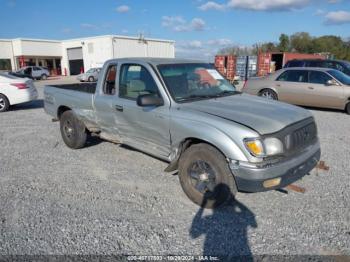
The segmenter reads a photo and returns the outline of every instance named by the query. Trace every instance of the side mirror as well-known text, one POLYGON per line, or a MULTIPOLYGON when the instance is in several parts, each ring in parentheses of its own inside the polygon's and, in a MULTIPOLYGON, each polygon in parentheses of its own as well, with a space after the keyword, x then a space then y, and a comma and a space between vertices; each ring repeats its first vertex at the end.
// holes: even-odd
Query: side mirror
POLYGON ((163 99, 158 96, 157 96, 153 94, 146 94, 144 95, 139 95, 137 98, 137 105, 141 107, 152 106, 158 107, 159 106, 163 106, 164 104, 164 103, 163 99))
POLYGON ((338 83, 334 80, 328 80, 326 83, 327 86, 331 86, 338 85, 338 83))

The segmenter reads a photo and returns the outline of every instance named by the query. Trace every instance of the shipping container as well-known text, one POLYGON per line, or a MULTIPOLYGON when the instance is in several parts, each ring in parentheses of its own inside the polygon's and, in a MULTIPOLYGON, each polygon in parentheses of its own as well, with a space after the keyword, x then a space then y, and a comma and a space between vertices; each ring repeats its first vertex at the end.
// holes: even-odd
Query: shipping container
POLYGON ((290 53, 284 52, 286 53, 278 52, 275 52, 271 53, 259 53, 258 58, 258 71, 257 75, 260 76, 264 76, 268 74, 272 73, 283 68, 286 63, 291 60, 298 59, 325 59, 325 56, 318 54, 310 54, 294 53, 290 53))
POLYGON ((218 71, 228 80, 232 82, 234 80, 236 69, 236 57, 232 55, 217 55, 215 58, 215 66, 218 71))
POLYGON ((246 80, 246 78, 248 78, 253 77, 257 75, 257 56, 239 56, 238 58, 237 56, 236 67, 236 76, 239 76, 240 80, 246 80))

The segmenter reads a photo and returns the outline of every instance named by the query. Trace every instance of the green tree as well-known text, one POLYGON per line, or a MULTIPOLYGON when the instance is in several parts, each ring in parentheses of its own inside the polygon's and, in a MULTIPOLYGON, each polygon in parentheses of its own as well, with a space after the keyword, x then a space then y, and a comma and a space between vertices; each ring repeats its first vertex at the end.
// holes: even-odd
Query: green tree
POLYGON ((340 37, 330 35, 328 36, 324 36, 316 38, 313 39, 313 51, 316 53, 329 53, 335 56, 335 58, 340 59, 349 59, 348 55, 349 49, 347 43, 343 41, 340 37))
POLYGON ((312 53, 313 51, 313 39, 308 32, 299 32, 294 34, 290 37, 291 46, 291 50, 294 51, 302 53, 312 53))
POLYGON ((278 47, 279 51, 284 52, 288 52, 290 49, 290 41, 289 36, 285 34, 281 34, 279 38, 279 42, 280 40, 278 47))

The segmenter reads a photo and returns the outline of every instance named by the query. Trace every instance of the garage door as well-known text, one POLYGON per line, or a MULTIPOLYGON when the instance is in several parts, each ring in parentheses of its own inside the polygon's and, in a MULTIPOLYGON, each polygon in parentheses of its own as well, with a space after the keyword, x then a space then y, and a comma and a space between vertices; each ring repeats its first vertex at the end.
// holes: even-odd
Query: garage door
POLYGON ((67 49, 67 53, 69 62, 70 74, 72 75, 76 75, 80 74, 81 71, 84 71, 84 65, 82 48, 80 47, 78 48, 73 48, 67 49))

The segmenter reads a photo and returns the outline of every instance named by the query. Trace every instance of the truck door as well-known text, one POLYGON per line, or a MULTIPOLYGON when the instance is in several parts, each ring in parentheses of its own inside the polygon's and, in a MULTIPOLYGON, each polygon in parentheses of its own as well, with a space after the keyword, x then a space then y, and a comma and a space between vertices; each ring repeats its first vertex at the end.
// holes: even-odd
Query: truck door
POLYGON ((115 121, 116 112, 115 111, 115 104, 117 99, 116 88, 117 68, 117 64, 112 63, 106 66, 101 74, 101 79, 98 80, 97 86, 102 88, 97 89, 94 100, 94 104, 97 118, 97 122, 102 131, 110 138, 114 140, 120 141, 121 140, 117 124, 115 121))
POLYGON ((170 153, 170 119, 169 114, 170 102, 158 78, 150 65, 141 63, 124 63, 119 66, 118 83, 118 98, 115 102, 115 113, 118 129, 124 143, 141 150, 157 156, 167 158, 170 153), (138 106, 136 102, 138 95, 150 94, 161 97, 164 101, 164 105, 156 107, 152 106, 142 107, 138 106))

